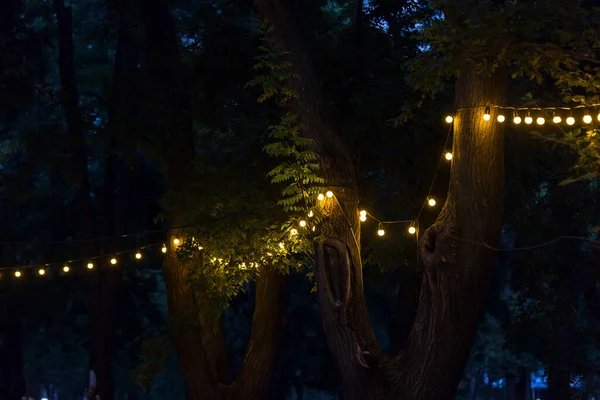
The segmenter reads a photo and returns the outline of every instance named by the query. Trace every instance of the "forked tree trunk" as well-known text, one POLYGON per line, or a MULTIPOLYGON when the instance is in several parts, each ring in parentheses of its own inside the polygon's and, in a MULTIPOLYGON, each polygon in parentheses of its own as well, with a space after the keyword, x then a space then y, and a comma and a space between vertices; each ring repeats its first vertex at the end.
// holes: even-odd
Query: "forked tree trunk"
POLYGON ((485 106, 503 104, 507 80, 505 71, 497 71, 490 75, 478 74, 473 63, 466 63, 457 82, 453 159, 450 189, 446 203, 436 223, 421 235, 420 250, 424 272, 416 318, 406 343, 398 355, 390 356, 383 353, 373 334, 365 304, 363 290, 356 176, 351 159, 325 109, 318 82, 289 3, 282 0, 254 0, 261 17, 273 28, 273 39, 279 54, 289 54, 296 77, 291 83, 299 97, 287 103, 290 110, 297 114, 303 133, 316 141, 315 149, 321 158, 321 173, 336 195, 339 206, 333 200, 323 206, 327 218, 319 233, 325 237, 324 243, 316 243, 316 261, 318 292, 322 318, 329 347, 342 376, 345 387, 345 398, 353 400, 383 399, 420 400, 438 400, 453 399, 474 340, 493 263, 492 252, 488 247, 498 242, 500 232, 503 196, 503 143, 502 124, 482 119, 485 106))
MULTIPOLYGON (((185 266, 177 257, 173 238, 185 240, 185 232, 177 227, 188 224, 186 193, 193 177, 192 163, 194 149, 192 121, 188 89, 183 75, 184 69, 179 56, 178 43, 173 20, 164 0, 149 0, 142 6, 141 13, 146 32, 149 75, 155 84, 156 106, 160 109, 155 116, 160 122, 159 126, 167 133, 165 138, 167 157, 164 167, 167 186, 166 211, 169 226, 168 239, 168 249, 164 265, 164 271, 172 339, 178 354, 179 363, 184 375, 188 400, 260 400, 265 396, 273 370, 278 348, 283 338, 286 288, 287 277, 274 270, 267 269, 261 270, 256 285, 255 307, 250 338, 241 369, 235 379, 231 380, 228 368, 223 321, 219 321, 217 327, 205 325, 204 320, 208 306, 202 300, 202 294, 196 293, 190 283, 190 266, 185 266)), ((194 262, 202 262, 200 256, 194 262)))

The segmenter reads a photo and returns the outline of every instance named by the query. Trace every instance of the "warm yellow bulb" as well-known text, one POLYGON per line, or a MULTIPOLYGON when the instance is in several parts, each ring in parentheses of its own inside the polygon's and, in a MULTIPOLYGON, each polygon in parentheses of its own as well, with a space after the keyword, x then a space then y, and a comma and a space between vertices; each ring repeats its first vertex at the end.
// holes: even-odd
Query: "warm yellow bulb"
POLYGON ((312 228, 313 233, 315 230, 316 232, 316 228, 314 225, 312 228))
POLYGON ((302 220, 300 221, 299 222, 299 226, 302 227, 306 227, 307 223, 306 221, 302 220))
POLYGON ((485 121, 489 121, 491 119, 491 115, 487 113, 486 112, 483 116, 483 118, 485 121))
POLYGON ((308 212, 308 216, 309 218, 314 216, 314 214, 312 210, 308 212))
POLYGON ((65 265, 63 268, 63 272, 65 272, 65 273, 69 272, 70 269, 69 266, 65 265))
POLYGON ((45 274, 45 270, 41 268, 41 269, 38 270, 38 274, 41 276, 43 276, 45 274))
POLYGON ((597 116, 598 121, 600 121, 600 112, 597 116))
POLYGON ((447 115, 449 116, 446 116, 445 121, 448 123, 452 123, 453 121, 453 117, 451 115, 447 115))
POLYGON ((449 161, 452 160, 453 156, 454 155, 450 152, 447 152, 445 155, 445 159, 449 161))
POLYGON ((94 264, 90 262, 90 263, 87 264, 87 268, 89 269, 93 269, 94 268, 94 264))
POLYGON ((501 114, 499 116, 498 114, 497 121, 501 123, 505 121, 505 116, 501 114))
POLYGON ((173 239, 173 241, 174 245, 178 245, 180 244, 180 240, 177 238, 173 239))
POLYGON ((283 242, 280 242, 279 245, 279 246, 282 250, 285 246, 283 242))
POLYGON ((332 198, 333 197, 333 193, 332 191, 328 191, 327 190, 326 195, 328 198, 332 198))
POLYGON ((318 193, 317 199, 320 201, 324 200, 325 196, 321 193, 319 195, 318 193))
POLYGON ((365 222, 367 220, 367 216, 365 215, 360 215, 359 219, 360 219, 361 222, 365 222))
POLYGON ((575 123, 575 119, 573 117, 569 117, 566 119, 566 123, 569 125, 574 125, 575 123))
POLYGON ((362 217, 363 215, 365 216, 367 215, 367 211, 365 210, 361 210, 359 213, 362 217))
POLYGON ((409 234, 415 234, 416 232, 416 228, 414 226, 410 226, 408 230, 409 234))
POLYGON ((299 232, 295 229, 291 229, 291 234, 293 235, 297 235, 298 233, 299 232))
POLYGON ((592 122, 592 118, 591 115, 587 114, 585 116, 584 114, 583 121, 584 123, 589 124, 592 122))
POLYGON ((379 229, 377 232, 377 233, 379 236, 383 236, 385 235, 385 231, 383 229, 379 229))
POLYGON ((516 124, 520 124, 522 121, 521 117, 517 116, 515 118, 514 116, 513 122, 516 124))
POLYGON ((553 117, 553 121, 556 125, 557 124, 561 123, 562 120, 560 116, 555 116, 553 117))
POLYGON ((432 198, 431 197, 428 201, 428 205, 432 207, 436 205, 436 200, 432 198))
POLYGON ((536 119, 536 123, 539 125, 543 125, 545 122, 545 118, 543 117, 539 117, 536 119))
POLYGON ((15 271, 14 275, 18 278, 21 277, 21 272, 19 271, 15 271))
POLYGON ((139 260, 140 259, 142 258, 142 254, 139 252, 138 251, 135 255, 135 258, 139 260))
POLYGON ((533 118, 529 116, 525 117, 525 120, 524 120, 526 124, 531 124, 533 122, 533 118))
POLYGON ((116 265, 117 263, 117 259, 115 258, 111 258, 110 262, 112 265, 116 265))

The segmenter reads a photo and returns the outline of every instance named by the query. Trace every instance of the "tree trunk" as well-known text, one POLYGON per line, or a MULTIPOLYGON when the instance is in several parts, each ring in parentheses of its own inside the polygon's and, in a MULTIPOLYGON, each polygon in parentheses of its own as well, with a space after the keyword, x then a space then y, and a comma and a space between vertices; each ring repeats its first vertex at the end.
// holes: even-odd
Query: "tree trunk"
MULTIPOLYGON (((284 332, 285 298, 287 277, 274 270, 262 269, 257 279, 255 304, 250 341, 247 347, 243 364, 236 379, 231 382, 226 359, 225 338, 221 320, 216 327, 203 326, 206 311, 202 294, 196 293, 190 283, 190 266, 184 266, 177 256, 173 239, 185 240, 185 233, 179 227, 189 223, 186 217, 186 199, 188 187, 193 177, 192 161, 194 154, 193 131, 188 89, 184 77, 184 69, 180 59, 173 20, 164 0, 149 0, 142 7, 142 20, 146 30, 149 75, 156 84, 157 119, 162 121, 160 126, 166 134, 167 154, 164 166, 167 188, 166 205, 165 209, 169 226, 167 254, 165 258, 164 271, 172 339, 178 354, 179 363, 185 378, 187 396, 189 400, 228 399, 260 400, 265 396, 277 353, 284 332)), ((203 262, 200 257, 193 262, 203 262)))
POLYGON ((457 82, 453 158, 450 188, 447 201, 436 223, 425 232, 419 244, 424 271, 416 318, 404 348, 394 358, 384 354, 375 339, 365 306, 359 245, 358 200, 356 176, 352 161, 324 107, 319 84, 311 65, 309 53, 301 37, 290 5, 282 0, 254 0, 261 17, 273 28, 273 39, 279 54, 290 54, 296 78, 291 85, 299 97, 287 103, 290 110, 296 113, 303 133, 316 141, 315 149, 321 158, 321 172, 328 185, 335 188, 339 206, 333 202, 324 206, 327 218, 318 233, 326 238, 324 243, 315 243, 318 293, 323 323, 329 347, 341 373, 348 399, 453 399, 473 343, 482 311, 482 305, 493 262, 491 247, 499 241, 503 196, 503 125, 482 119, 485 105, 503 104, 507 81, 506 72, 499 70, 490 75, 477 73, 474 63, 466 63, 457 82))

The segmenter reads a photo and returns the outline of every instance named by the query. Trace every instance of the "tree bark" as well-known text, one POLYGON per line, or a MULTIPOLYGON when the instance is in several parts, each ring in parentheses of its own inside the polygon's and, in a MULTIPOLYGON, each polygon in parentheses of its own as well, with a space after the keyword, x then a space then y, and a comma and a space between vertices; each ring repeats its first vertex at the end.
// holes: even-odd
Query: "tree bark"
MULTIPOLYGON (((184 69, 179 56, 178 42, 173 21, 164 0, 150 0, 142 6, 142 20, 146 30, 149 75, 156 84, 157 118, 162 121, 160 126, 166 132, 167 156, 164 164, 167 192, 165 209, 169 226, 168 237, 168 249, 164 265, 164 272, 172 337, 185 380, 188 399, 193 400, 255 400, 262 399, 266 395, 277 352, 284 333, 285 300, 287 276, 269 268, 261 270, 256 284, 255 305, 251 334, 243 364, 236 379, 231 381, 226 360, 227 356, 222 321, 216 327, 204 325, 204 316, 207 310, 201 293, 195 293, 190 281, 190 269, 178 259, 173 239, 185 240, 185 233, 180 227, 190 222, 185 218, 187 187, 193 178, 192 167, 194 152, 193 131, 188 89, 184 77, 184 69)), ((203 262, 200 257, 195 262, 203 262)))
POLYGON ((492 268, 492 252, 488 247, 498 243, 501 226, 503 195, 503 125, 482 119, 485 105, 503 104, 507 81, 506 71, 498 70, 491 74, 478 74, 474 63, 466 62, 457 83, 453 158, 450 189, 446 203, 436 223, 425 232, 420 242, 420 252, 423 263, 423 276, 416 318, 404 348, 394 358, 384 354, 375 339, 365 305, 362 278, 356 173, 351 159, 324 106, 319 83, 311 64, 309 54, 298 32, 298 24, 289 5, 282 0, 254 0, 260 16, 273 28, 274 43, 279 54, 290 54, 296 79, 292 79, 292 87, 299 96, 288 104, 289 109, 297 114, 302 132, 316 141, 315 149, 320 156, 321 172, 329 186, 334 189, 339 206, 333 202, 325 204, 326 219, 318 233, 326 238, 324 242, 315 244, 318 293, 323 323, 329 347, 341 373, 348 399, 399 399, 440 400, 453 398, 473 343, 481 314, 485 290, 492 268))

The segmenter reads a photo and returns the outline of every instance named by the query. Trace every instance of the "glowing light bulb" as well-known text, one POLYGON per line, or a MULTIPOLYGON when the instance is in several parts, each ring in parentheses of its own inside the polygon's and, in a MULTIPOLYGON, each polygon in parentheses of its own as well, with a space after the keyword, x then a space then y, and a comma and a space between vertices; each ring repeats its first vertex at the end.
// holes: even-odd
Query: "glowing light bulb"
POLYGON ((161 247, 161 252, 164 253, 168 252, 167 251, 167 248, 164 244, 162 248, 161 247))
POLYGON ((385 231, 383 229, 379 229, 377 232, 377 233, 379 236, 383 236, 385 235, 385 231))
POLYGON ((367 216, 365 215, 360 215, 359 219, 360 219, 361 222, 365 222, 367 220, 367 216))
POLYGON ((306 227, 307 223, 306 221, 302 220, 300 221, 299 222, 299 226, 302 227, 306 227))
POLYGON ((575 123, 575 119, 573 117, 569 117, 566 119, 566 123, 569 125, 574 125, 575 123))
POLYGON ((316 232, 316 228, 314 225, 312 228, 313 233, 315 230, 316 232))
POLYGON ((41 276, 45 275, 45 270, 42 268, 41 267, 38 271, 38 274, 41 276))
POLYGON ((435 206, 436 204, 436 200, 432 198, 431 197, 428 201, 428 205, 431 207, 435 206))
POLYGON ((308 212, 308 216, 309 218, 314 216, 314 214, 312 210, 308 212))
POLYGON ((416 233, 416 228, 414 226, 410 226, 408 230, 409 234, 411 234, 411 235, 416 233))
POLYGON ((526 124, 531 124, 533 122, 533 118, 530 116, 526 116, 524 121, 525 121, 526 124))
POLYGON ((361 210, 359 213, 361 216, 364 215, 366 216, 367 215, 367 211, 365 210, 361 210))
POLYGON ((489 106, 485 108, 485 112, 484 113, 483 118, 485 121, 489 121, 491 118, 490 112, 490 108, 489 106))
POLYGON ((536 119, 536 123, 539 125, 544 125, 545 121, 545 118, 543 117, 539 117, 536 119))
POLYGON ((498 114, 497 121, 501 123, 505 121, 505 116, 501 114, 499 116, 498 114))
POLYGON ((69 272, 70 269, 69 266, 65 265, 63 268, 63 272, 65 272, 65 273, 69 272))
POLYGON ((318 194, 317 198, 319 201, 323 201, 325 197, 321 192, 320 194, 318 194))
POLYGON ((585 124, 589 124, 592 122, 592 118, 591 115, 587 114, 583 116, 583 121, 585 124))
POLYGON ((446 116, 445 121, 448 123, 452 123, 453 121, 453 117, 451 115, 447 115, 449 116, 446 116))
POLYGON ((290 231, 292 235, 297 235, 298 233, 299 232, 295 229, 291 229, 291 231, 290 231))
POLYGON ((15 271, 14 276, 18 278, 21 277, 21 272, 19 271, 15 271))
POLYGON ((116 265, 117 263, 117 259, 115 258, 111 258, 110 262, 112 265, 116 265))
POLYGON ((514 123, 516 124, 520 124, 522 121, 521 117, 517 116, 515 116, 513 120, 514 123))
POLYGON ((328 198, 332 198, 333 197, 333 193, 332 191, 328 191, 327 190, 326 195, 328 198))
POLYGON ((173 241, 174 245, 178 245, 180 244, 180 240, 177 238, 173 239, 173 241))
POLYGON ((452 160, 453 156, 454 155, 450 152, 447 152, 445 155, 445 159, 449 161, 452 160))
POLYGON ((598 121, 600 121, 600 112, 597 116, 598 121))
POLYGON ((135 258, 139 260, 140 259, 142 258, 142 254, 139 252, 138 251, 135 255, 135 258))
POLYGON ((87 268, 91 270, 92 269, 94 268, 94 264, 90 262, 90 263, 87 264, 87 268))
POLYGON ((560 116, 555 116, 553 117, 553 121, 556 125, 557 124, 561 123, 562 120, 560 116))
POLYGON ((284 249, 285 246, 283 242, 280 242, 279 245, 280 248, 283 249, 284 249))

